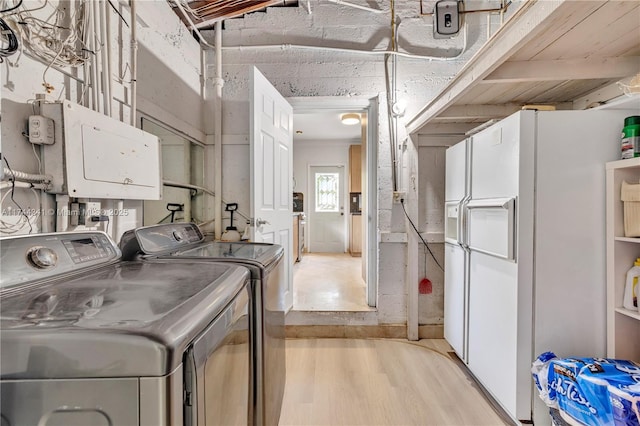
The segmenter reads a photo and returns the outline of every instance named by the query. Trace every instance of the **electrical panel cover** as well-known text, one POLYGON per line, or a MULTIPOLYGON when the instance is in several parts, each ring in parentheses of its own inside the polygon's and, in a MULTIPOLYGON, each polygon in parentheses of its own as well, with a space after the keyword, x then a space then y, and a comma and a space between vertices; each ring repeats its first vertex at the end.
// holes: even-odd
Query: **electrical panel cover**
POLYGON ((117 120, 69 101, 41 104, 41 114, 55 120, 55 143, 44 147, 44 172, 53 176, 51 193, 66 194, 72 197, 115 199, 159 200, 161 196, 161 157, 159 140, 156 136, 117 120))

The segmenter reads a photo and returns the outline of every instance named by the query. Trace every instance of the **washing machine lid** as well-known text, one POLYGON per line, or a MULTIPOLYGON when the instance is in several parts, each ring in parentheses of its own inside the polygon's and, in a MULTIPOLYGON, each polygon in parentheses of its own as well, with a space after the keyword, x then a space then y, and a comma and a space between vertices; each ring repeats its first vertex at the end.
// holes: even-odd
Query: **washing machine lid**
POLYGON ((192 223, 173 223, 148 226, 129 231, 123 235, 120 246, 125 259, 131 259, 140 254, 153 257, 165 257, 206 258, 247 263, 268 269, 272 265, 278 262, 285 252, 280 245, 264 243, 230 242, 206 241, 198 226, 192 223))
POLYGON ((62 279, 26 285, 21 289, 15 287, 0 294, 0 322, 1 354, 0 373, 1 378, 84 377, 160 376, 171 373, 182 361, 182 354, 187 346, 246 286, 249 276, 248 270, 231 264, 157 261, 123 262, 62 279))
POLYGON ((177 257, 196 258, 204 257, 224 260, 243 261, 248 261, 257 263, 266 268, 278 261, 283 255, 284 251, 282 247, 278 245, 259 243, 231 242, 209 242, 200 244, 196 247, 176 252, 172 255, 177 257))

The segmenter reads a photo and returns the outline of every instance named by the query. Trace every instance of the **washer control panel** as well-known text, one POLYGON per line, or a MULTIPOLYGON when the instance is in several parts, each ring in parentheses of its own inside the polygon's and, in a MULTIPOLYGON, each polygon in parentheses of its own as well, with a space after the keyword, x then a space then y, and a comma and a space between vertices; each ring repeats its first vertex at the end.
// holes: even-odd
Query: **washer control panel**
POLYGON ((193 223, 172 223, 139 228, 134 231, 137 240, 141 251, 145 254, 158 254, 158 253, 175 251, 182 248, 187 245, 203 241, 204 236, 198 226, 193 223))
POLYGON ((1 252, 0 265, 2 272, 0 279, 0 287, 3 288, 39 280, 51 278, 61 274, 114 261, 120 258, 120 250, 106 234, 101 232, 81 232, 77 233, 64 233, 38 234, 15 237, 0 238, 0 248, 1 252))

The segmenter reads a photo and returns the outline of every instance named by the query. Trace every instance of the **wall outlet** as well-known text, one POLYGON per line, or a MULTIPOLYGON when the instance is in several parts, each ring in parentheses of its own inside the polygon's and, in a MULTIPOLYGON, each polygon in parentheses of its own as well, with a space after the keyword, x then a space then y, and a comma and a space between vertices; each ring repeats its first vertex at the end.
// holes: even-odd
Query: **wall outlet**
POLYGON ((29 118, 29 123, 28 127, 29 133, 29 142, 33 144, 41 144, 50 145, 54 143, 54 121, 50 118, 38 115, 31 115, 29 118))
POLYGON ((393 194, 393 203, 396 204, 400 204, 402 199, 403 200, 406 199, 406 192, 402 191, 394 191, 393 194))

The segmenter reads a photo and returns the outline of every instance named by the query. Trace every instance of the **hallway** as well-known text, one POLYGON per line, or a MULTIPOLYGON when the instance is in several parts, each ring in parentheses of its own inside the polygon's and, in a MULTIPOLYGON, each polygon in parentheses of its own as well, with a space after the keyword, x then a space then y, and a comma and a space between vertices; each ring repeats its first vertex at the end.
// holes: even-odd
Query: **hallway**
POLYGON ((353 257, 346 253, 306 253, 300 262, 296 263, 294 267, 293 300, 293 311, 371 311, 376 309, 368 307, 366 301, 366 285, 362 277, 362 261, 360 257, 353 257))

